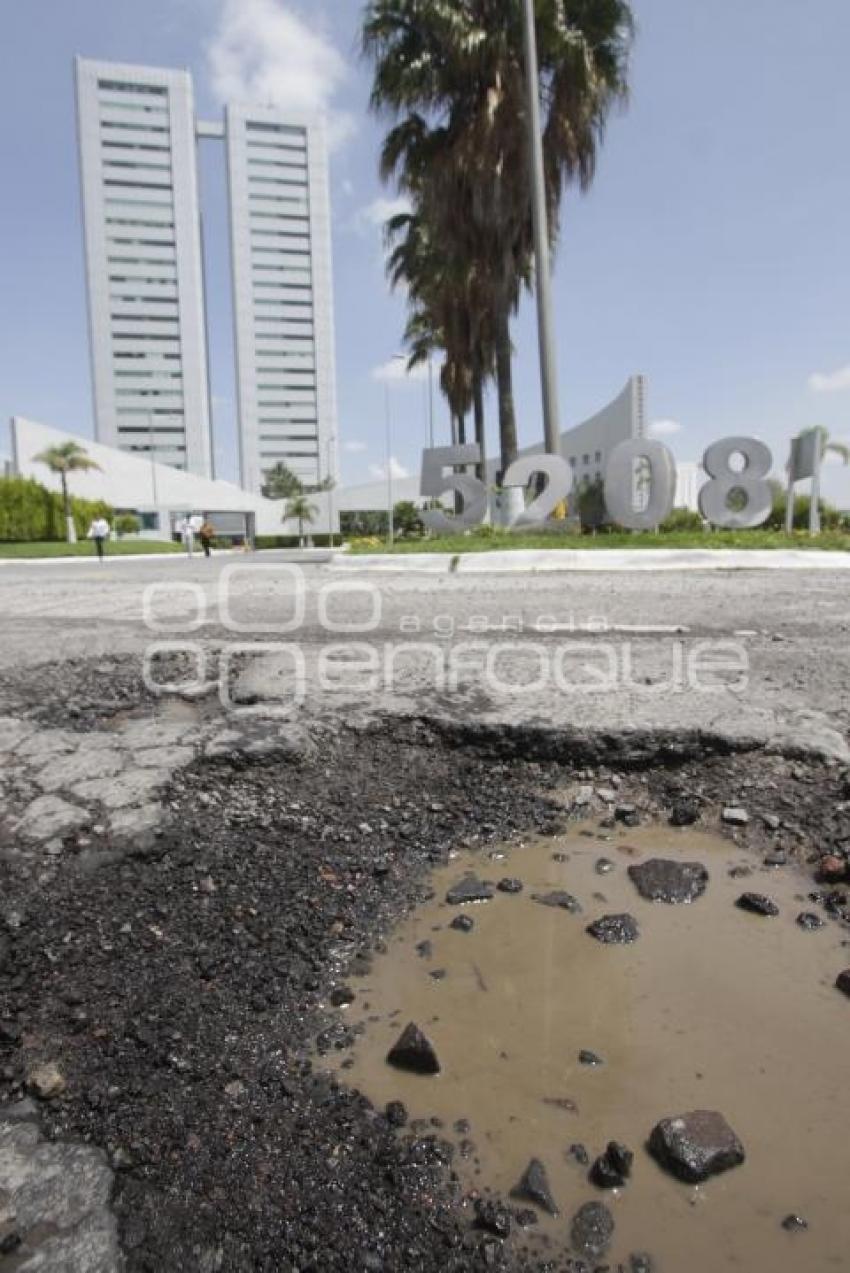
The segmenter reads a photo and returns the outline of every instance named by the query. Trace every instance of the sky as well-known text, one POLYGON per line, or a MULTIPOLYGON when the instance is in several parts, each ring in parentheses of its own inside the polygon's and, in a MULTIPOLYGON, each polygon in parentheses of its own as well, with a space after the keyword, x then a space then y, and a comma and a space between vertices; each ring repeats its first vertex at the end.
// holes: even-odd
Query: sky
MULTIPOLYGON (((804 9, 797 0, 633 0, 638 25, 629 109, 612 117, 591 193, 566 192, 554 283, 562 426, 570 428, 606 404, 634 372, 647 375, 653 428, 682 460, 699 460, 708 443, 731 434, 752 434, 768 442, 781 469, 792 434, 817 423, 850 442, 850 165, 847 136, 850 100, 845 52, 850 44, 848 0, 820 0, 804 9)), ((396 205, 397 192, 379 182, 376 157, 386 123, 368 113, 369 67, 358 57, 359 0, 0 0, 4 36, 0 56, 0 148, 4 177, 0 211, 0 418, 20 414, 83 436, 94 436, 72 73, 73 55, 191 69, 200 116, 217 119, 227 98, 324 109, 330 118, 340 450, 345 483, 380 476, 386 461, 386 422, 389 417, 394 471, 416 473, 427 437, 427 381, 401 375, 404 298, 390 294, 384 278, 381 224, 396 205)), ((223 154, 219 143, 201 143, 201 168, 217 468, 221 476, 236 479, 233 349, 223 154)), ((521 444, 542 438, 535 306, 527 299, 515 328, 517 408, 521 444)), ((850 507, 850 469, 834 467, 827 475, 827 493, 850 507)), ((437 442, 448 443, 448 412, 437 404, 437 442)), ((496 451, 496 417, 490 402, 489 447, 496 451)), ((0 428, 0 453, 9 449, 0 428)))

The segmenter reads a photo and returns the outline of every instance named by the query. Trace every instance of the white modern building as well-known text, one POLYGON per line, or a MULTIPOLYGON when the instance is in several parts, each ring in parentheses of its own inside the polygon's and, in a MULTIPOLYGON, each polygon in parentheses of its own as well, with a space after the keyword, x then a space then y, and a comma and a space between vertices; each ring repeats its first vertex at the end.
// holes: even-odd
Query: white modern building
MULTIPOLYGON (((11 419, 12 470, 15 475, 34 479, 51 490, 60 491, 60 478, 35 458, 47 448, 73 441, 80 443, 99 468, 73 473, 71 494, 90 500, 102 500, 118 512, 132 512, 140 518, 143 538, 173 539, 179 522, 188 514, 199 513, 214 524, 220 537, 252 541, 257 536, 295 536, 300 531, 296 519, 285 520, 285 501, 272 501, 227 482, 193 474, 173 466, 20 417, 11 419)), ((310 495, 315 514, 306 531, 324 535, 331 526, 336 532, 338 525, 334 492, 310 495)))
POLYGON ((204 476, 212 476, 212 449, 193 91, 189 73, 76 59, 76 71, 81 178, 88 289, 96 437, 106 445, 154 456, 158 461, 204 476))
POLYGON ((336 474, 336 403, 328 165, 324 125, 321 119, 230 105, 226 117, 242 484, 250 491, 259 492, 265 472, 282 462, 308 486, 336 474))
POLYGON ((282 462, 309 486, 337 476, 337 423, 328 159, 322 118, 228 104, 223 123, 197 120, 189 73, 80 60, 76 64, 81 168, 97 439, 106 445, 140 454, 203 478, 214 476, 197 146, 199 138, 225 143, 229 186, 241 487, 259 496, 267 471, 282 462))

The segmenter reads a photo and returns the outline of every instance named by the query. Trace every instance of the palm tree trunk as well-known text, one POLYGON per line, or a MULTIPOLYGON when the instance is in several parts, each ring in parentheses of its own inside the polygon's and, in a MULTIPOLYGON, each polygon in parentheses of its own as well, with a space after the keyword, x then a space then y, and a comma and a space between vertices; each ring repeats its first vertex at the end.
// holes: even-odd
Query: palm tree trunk
POLYGON ((496 363, 499 417, 501 469, 503 473, 517 457, 517 437, 512 378, 512 349, 508 309, 505 306, 497 318, 496 345, 496 363))
POLYGON ((66 528, 66 537, 68 543, 77 543, 76 531, 72 515, 66 475, 64 471, 60 471, 60 477, 62 493, 64 515, 66 528))
POLYGON ((476 468, 476 475, 479 480, 486 482, 486 429, 483 386, 483 379, 480 371, 477 367, 473 375, 473 405, 475 441, 478 445, 480 453, 480 461, 476 468))

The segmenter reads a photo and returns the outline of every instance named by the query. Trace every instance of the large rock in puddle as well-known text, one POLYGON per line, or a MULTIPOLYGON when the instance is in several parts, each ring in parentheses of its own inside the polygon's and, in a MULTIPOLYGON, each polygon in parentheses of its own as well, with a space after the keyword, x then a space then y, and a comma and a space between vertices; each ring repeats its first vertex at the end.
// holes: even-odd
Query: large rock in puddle
POLYGON ((660 1164, 678 1178, 688 1183, 696 1184, 744 1162, 745 1151, 738 1137, 720 1113, 712 1111, 694 1111, 685 1115, 661 1120, 653 1129, 649 1139, 649 1150, 660 1164))
POLYGON ((673 904, 690 904, 705 892, 709 878, 708 870, 699 862, 682 862, 666 859, 654 858, 645 862, 628 866, 628 873, 641 896, 649 901, 673 904))
POLYGON ((753 892, 745 892, 737 899, 736 904, 738 908, 763 917, 775 917, 779 915, 779 909, 775 902, 764 895, 753 892))
POLYGON ((639 927, 634 917, 628 914, 604 915, 586 927, 586 931, 597 940, 605 944, 627 944, 636 941, 639 936, 639 927))
POLYGON ((415 1023, 409 1023, 387 1056, 387 1062, 396 1068, 424 1075, 433 1075, 440 1072, 441 1067, 433 1045, 415 1023))
POLYGON ((849 997, 850 997, 850 969, 846 969, 839 974, 835 982, 836 987, 849 997))
POLYGON ((494 885, 490 882, 481 880, 473 876, 469 875, 451 887, 446 894, 446 901, 452 905, 490 901, 495 895, 494 885))
POLYGON ((607 1207, 598 1202, 590 1202, 583 1205, 577 1212, 572 1221, 570 1233, 573 1248, 583 1256, 596 1257, 603 1255, 610 1244, 615 1228, 613 1217, 607 1207))
POLYGON ((553 1216, 557 1216, 559 1212, 553 1197, 545 1168, 540 1160, 534 1158, 530 1162, 519 1182, 511 1192, 511 1196, 519 1200, 532 1202, 553 1216))

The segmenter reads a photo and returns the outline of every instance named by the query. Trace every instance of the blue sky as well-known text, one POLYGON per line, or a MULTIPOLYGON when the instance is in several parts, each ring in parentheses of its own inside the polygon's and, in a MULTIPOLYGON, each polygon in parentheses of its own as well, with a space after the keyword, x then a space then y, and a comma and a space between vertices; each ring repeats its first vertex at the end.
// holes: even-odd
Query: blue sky
MULTIPOLYGON (((850 16, 847 0, 822 0, 804 10, 797 0, 634 0, 638 24, 630 109, 612 120, 593 191, 566 196, 555 286, 563 425, 575 424, 612 398, 633 371, 649 376, 650 414, 681 459, 698 459, 707 443, 730 433, 755 433, 772 445, 781 464, 792 432, 817 422, 850 439, 850 162, 847 158, 850 82, 846 69, 850 16)), ((386 385, 374 375, 400 348, 404 303, 388 294, 383 278, 379 221, 394 192, 381 187, 375 171, 381 126, 367 114, 369 75, 355 51, 361 0, 30 0, 22 5, 5 1, 0 83, 0 143, 5 181, 0 207, 0 416, 19 413, 87 436, 93 432, 73 101, 73 54, 192 69, 200 113, 216 116, 226 93, 329 108, 336 142, 332 165, 340 433, 344 479, 365 480, 383 461, 386 385)), ((234 476, 233 360, 221 148, 204 142, 202 159, 217 452, 222 476, 234 476)), ((426 434, 426 384, 394 380, 388 385, 396 462, 414 472, 426 434)), ((542 435, 533 302, 526 303, 516 328, 518 416, 522 442, 542 435)), ((850 505, 850 469, 829 474, 829 491, 850 505)), ((446 415, 440 406, 437 426, 445 439, 446 415)))

